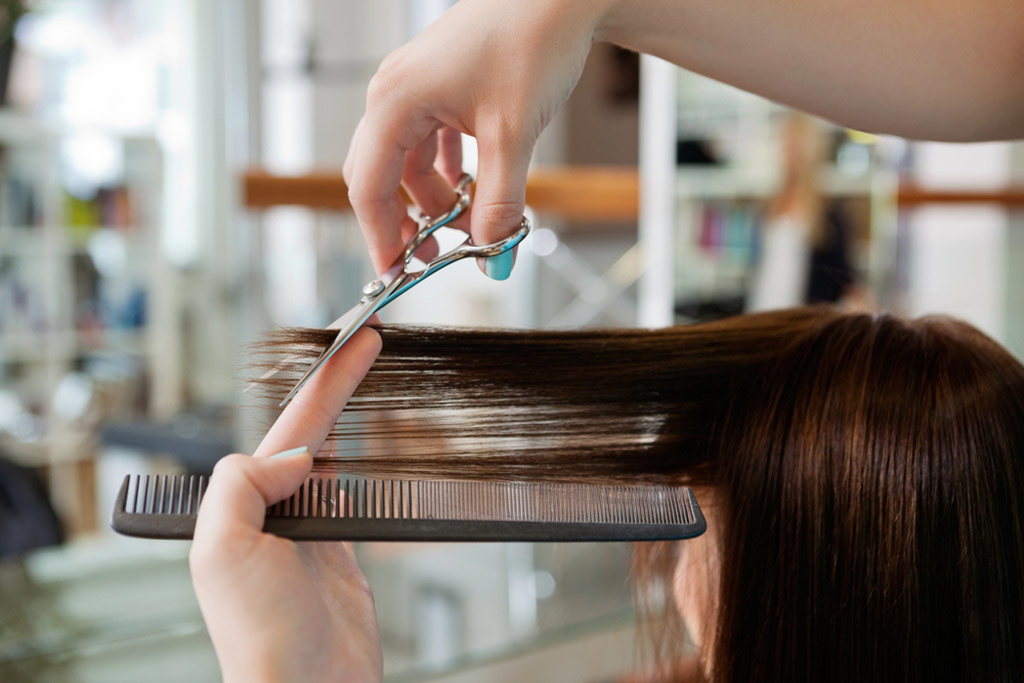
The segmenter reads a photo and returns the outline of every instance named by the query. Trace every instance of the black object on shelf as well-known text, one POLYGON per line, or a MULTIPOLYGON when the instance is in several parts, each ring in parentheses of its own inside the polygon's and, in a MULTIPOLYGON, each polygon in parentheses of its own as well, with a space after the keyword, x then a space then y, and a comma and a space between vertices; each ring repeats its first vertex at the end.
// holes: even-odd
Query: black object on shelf
POLYGON ((712 298, 677 301, 675 307, 675 312, 677 316, 685 318, 693 322, 708 322, 744 313, 746 298, 743 294, 732 296, 721 296, 712 298))
POLYGON ((676 144, 676 161, 677 165, 719 165, 723 162, 718 158, 713 149, 710 141, 703 139, 679 139, 676 144))
POLYGON ((63 533, 56 514, 36 472, 0 457, 0 558, 16 557, 26 554, 33 549, 60 544, 63 540, 63 533))

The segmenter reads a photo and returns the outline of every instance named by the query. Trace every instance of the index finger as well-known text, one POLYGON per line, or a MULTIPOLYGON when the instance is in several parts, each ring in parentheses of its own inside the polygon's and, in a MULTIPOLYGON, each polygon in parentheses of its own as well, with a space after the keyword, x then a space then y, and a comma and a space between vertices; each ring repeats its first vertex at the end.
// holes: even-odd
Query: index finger
POLYGON ((254 453, 254 457, 262 457, 305 446, 311 454, 315 454, 332 429, 354 391, 372 364, 381 348, 381 338, 375 330, 364 327, 356 332, 306 383, 286 407, 270 429, 254 453))
POLYGON ((401 237, 404 223, 407 230, 415 227, 415 222, 408 216, 406 204, 399 192, 404 169, 406 152, 416 148, 420 142, 435 131, 436 121, 428 118, 409 119, 403 118, 404 109, 396 108, 372 117, 366 116, 359 127, 358 138, 353 143, 353 155, 349 173, 349 199, 368 244, 372 262, 378 274, 384 272, 402 251, 404 244, 401 237))

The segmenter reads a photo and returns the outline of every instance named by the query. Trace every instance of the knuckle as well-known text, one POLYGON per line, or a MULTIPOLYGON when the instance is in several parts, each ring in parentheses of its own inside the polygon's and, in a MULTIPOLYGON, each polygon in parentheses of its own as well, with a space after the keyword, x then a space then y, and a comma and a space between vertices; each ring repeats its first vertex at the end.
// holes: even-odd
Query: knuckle
POLYGON ((223 475, 229 472, 237 471, 242 465, 242 461, 250 456, 235 453, 222 457, 215 465, 213 471, 213 475, 220 473, 223 475))
POLYGON ((367 89, 367 102, 368 108, 378 106, 387 101, 396 93, 400 91, 399 86, 401 79, 401 70, 399 66, 399 60, 393 52, 384 59, 369 82, 367 89))
POLYGON ((361 174, 352 178, 348 185, 348 199, 353 208, 362 208, 370 204, 372 200, 370 196, 370 187, 361 174))
POLYGON ((361 571, 356 570, 347 580, 351 589, 368 600, 370 606, 374 605, 375 599, 369 582, 361 571))
POLYGON ((512 231, 522 218, 523 212, 523 204, 513 201, 495 201, 479 205, 473 208, 474 215, 489 232, 495 229, 504 232, 512 231))
POLYGON ((337 420, 337 416, 325 408, 317 401, 312 400, 304 396, 296 395, 292 400, 302 411, 309 414, 315 422, 327 425, 333 425, 337 420))
POLYGON ((487 141, 493 148, 513 154, 518 154, 529 148, 529 142, 535 135, 534 129, 527 117, 516 115, 513 108, 506 108, 489 117, 486 136, 487 141))
POLYGON ((494 134, 496 143, 502 148, 510 148, 517 149, 521 144, 522 139, 524 138, 525 128, 520 118, 503 115, 498 117, 495 123, 493 134, 494 134))
POLYGON ((347 184, 347 194, 349 202, 353 207, 357 207, 362 202, 362 195, 359 190, 358 181, 354 178, 346 178, 347 184))

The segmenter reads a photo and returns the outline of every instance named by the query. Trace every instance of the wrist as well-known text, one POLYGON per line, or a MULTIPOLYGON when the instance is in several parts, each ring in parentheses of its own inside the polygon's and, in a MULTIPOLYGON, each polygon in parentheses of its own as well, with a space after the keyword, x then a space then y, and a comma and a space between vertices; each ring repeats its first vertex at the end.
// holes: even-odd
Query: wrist
POLYGON ((597 6, 593 38, 594 42, 604 42, 622 46, 628 43, 629 12, 631 7, 636 12, 635 3, 624 2, 623 0, 602 0, 592 5, 597 6))
POLYGON ((285 683, 289 680, 277 672, 274 667, 268 664, 264 668, 254 662, 238 668, 229 668, 221 667, 222 683, 285 683))
POLYGON ((233 651, 234 658, 221 657, 218 650, 218 657, 223 683, 284 683, 288 680, 288 676, 282 675, 281 664, 289 659, 290 653, 277 652, 273 646, 268 647, 262 646, 254 642, 251 647, 237 648, 233 651))
POLYGON ((693 40, 685 40, 684 27, 695 25, 699 20, 694 14, 707 4, 661 0, 600 0, 601 8, 594 35, 594 41, 606 42, 637 52, 658 56, 680 65, 693 40))
POLYGON ((620 0, 541 0, 534 5, 533 18, 541 24, 550 27, 555 27, 575 37, 579 36, 581 32, 589 32, 590 42, 611 42, 605 35, 608 28, 618 25, 618 20, 611 16, 621 3, 620 0))

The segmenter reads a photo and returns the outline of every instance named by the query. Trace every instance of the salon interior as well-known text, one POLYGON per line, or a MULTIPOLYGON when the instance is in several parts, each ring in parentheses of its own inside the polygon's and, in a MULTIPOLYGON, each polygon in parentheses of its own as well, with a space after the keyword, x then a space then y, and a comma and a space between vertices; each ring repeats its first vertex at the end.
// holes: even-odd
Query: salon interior
MULTIPOLYGON (((223 454, 252 452, 267 424, 245 390, 253 348, 268 331, 285 326, 324 327, 356 303, 373 270, 340 173, 373 74, 384 56, 422 30, 449 6, 448 0, 223 0, 7 0, 0 7, 0 680, 80 682, 218 680, 217 662, 190 584, 187 541, 146 540, 115 534, 108 521, 125 475, 207 475, 223 454)), ((656 60, 600 44, 592 50, 580 83, 536 146, 527 187, 527 210, 534 226, 507 281, 491 281, 470 263, 455 264, 395 301, 381 314, 387 323, 526 328, 652 327, 703 322, 753 310, 807 303, 806 264, 783 235, 796 220, 789 190, 823 211, 834 279, 813 300, 910 316, 944 312, 968 320, 1024 359, 1024 143, 926 144, 842 128, 656 60)), ((630 581, 630 546, 622 543, 360 543, 354 552, 375 593, 387 681, 627 681, 641 666, 630 581)), ((464 170, 477 166, 474 139, 463 137, 464 170)))

